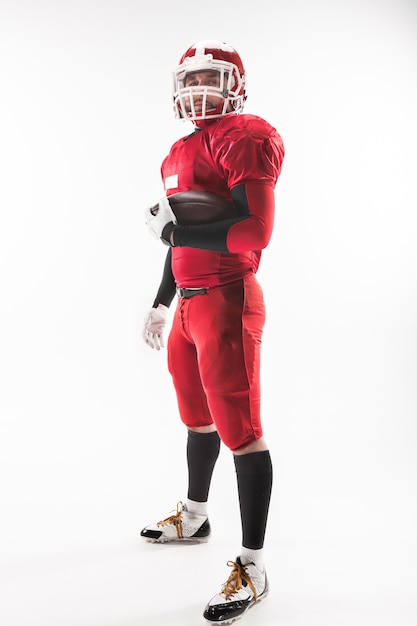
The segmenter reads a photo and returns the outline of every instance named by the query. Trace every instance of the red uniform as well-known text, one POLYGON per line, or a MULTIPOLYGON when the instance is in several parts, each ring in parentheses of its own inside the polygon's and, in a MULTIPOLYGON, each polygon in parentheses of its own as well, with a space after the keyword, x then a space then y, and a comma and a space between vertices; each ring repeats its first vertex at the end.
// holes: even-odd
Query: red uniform
MULTIPOLYGON (((179 299, 168 343, 168 363, 176 391, 181 418, 186 425, 192 428, 215 423, 221 439, 232 451, 262 437, 260 413, 260 348, 264 319, 264 305, 262 291, 255 276, 261 257, 261 251, 268 243, 272 232, 274 216, 274 190, 281 168, 284 152, 282 141, 276 130, 261 118, 245 114, 235 115, 231 114, 210 122, 190 135, 176 142, 162 164, 161 171, 167 195, 188 190, 211 192, 235 202, 240 212, 240 217, 202 226, 176 226, 174 233, 174 247, 170 248, 165 274, 165 293, 170 270, 177 288, 206 288, 206 294, 179 299)), ((156 297, 155 305, 164 299, 156 297)))

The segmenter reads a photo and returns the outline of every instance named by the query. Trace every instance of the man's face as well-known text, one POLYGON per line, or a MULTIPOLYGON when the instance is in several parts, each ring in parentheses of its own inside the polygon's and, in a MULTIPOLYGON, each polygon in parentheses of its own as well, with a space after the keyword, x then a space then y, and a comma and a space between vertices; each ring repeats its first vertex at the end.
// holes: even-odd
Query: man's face
MULTIPOLYGON (((184 86, 187 87, 209 87, 220 88, 220 74, 216 71, 209 70, 207 71, 198 71, 187 74, 184 86)), ((205 110, 209 111, 214 109, 223 101, 223 97, 208 94, 206 98, 206 105, 205 110)), ((196 94, 193 96, 195 112, 200 113, 202 112, 203 100, 203 94, 196 94)), ((191 110, 190 99, 186 97, 184 100, 188 112, 191 110)))

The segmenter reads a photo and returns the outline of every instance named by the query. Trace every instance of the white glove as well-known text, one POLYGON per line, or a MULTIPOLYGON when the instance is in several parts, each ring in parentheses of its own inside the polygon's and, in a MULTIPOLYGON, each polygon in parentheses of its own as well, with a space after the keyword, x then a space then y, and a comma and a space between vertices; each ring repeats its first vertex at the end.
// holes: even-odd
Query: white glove
POLYGON ((145 210, 145 222, 150 232, 155 238, 160 239, 164 228, 170 222, 177 224, 176 218, 171 208, 167 197, 163 196, 157 205, 150 207, 145 210))
POLYGON ((153 349, 160 350, 160 348, 165 346, 163 335, 164 328, 165 328, 168 309, 165 305, 159 304, 157 308, 152 308, 146 316, 143 331, 143 337, 145 342, 153 349))

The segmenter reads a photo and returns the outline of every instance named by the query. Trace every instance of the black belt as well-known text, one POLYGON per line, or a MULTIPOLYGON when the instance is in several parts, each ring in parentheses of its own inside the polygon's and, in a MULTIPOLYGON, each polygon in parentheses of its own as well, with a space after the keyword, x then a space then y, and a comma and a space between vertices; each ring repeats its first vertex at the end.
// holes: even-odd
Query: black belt
POLYGON ((208 292, 206 288, 177 288, 176 292, 179 297, 186 298, 190 298, 197 295, 202 295, 208 292))

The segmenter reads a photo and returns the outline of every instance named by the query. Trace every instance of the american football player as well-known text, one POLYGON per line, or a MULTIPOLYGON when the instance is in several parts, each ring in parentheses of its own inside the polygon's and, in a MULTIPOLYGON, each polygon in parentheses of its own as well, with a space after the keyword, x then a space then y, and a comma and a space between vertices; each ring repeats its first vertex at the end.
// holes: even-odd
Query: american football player
POLYGON ((212 475, 222 442, 233 454, 236 473, 242 531, 239 554, 226 563, 231 567, 228 578, 204 608, 204 618, 211 623, 227 624, 240 617, 256 602, 267 596, 268 586, 263 551, 272 486, 272 462, 263 433, 260 410, 260 349, 265 316, 263 292, 256 275, 263 250, 269 243, 273 229, 275 205, 274 192, 284 157, 283 142, 276 129, 260 117, 242 112, 246 98, 246 74, 241 58, 233 47, 220 41, 201 41, 186 50, 173 74, 173 104, 176 118, 193 123, 193 132, 175 142, 160 167, 166 196, 159 201, 159 211, 146 210, 146 222, 150 231, 168 247, 162 278, 151 309, 146 317, 143 331, 144 341, 157 351, 165 345, 164 334, 168 308, 177 294, 176 308, 167 346, 168 366, 175 388, 180 416, 187 430, 186 460, 188 468, 188 492, 169 516, 142 529, 141 536, 155 542, 205 542, 211 533, 208 511, 208 497, 212 475), (232 203, 238 214, 207 224, 179 224, 169 203, 171 194, 189 191, 208 192, 232 203))

